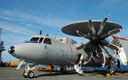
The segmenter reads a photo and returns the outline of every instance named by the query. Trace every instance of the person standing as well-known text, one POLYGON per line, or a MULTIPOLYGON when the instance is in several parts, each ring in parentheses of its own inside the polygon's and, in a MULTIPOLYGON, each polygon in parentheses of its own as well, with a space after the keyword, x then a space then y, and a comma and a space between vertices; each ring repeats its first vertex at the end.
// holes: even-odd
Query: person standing
POLYGON ((120 60, 118 58, 117 61, 117 71, 120 71, 121 72, 120 64, 120 60))

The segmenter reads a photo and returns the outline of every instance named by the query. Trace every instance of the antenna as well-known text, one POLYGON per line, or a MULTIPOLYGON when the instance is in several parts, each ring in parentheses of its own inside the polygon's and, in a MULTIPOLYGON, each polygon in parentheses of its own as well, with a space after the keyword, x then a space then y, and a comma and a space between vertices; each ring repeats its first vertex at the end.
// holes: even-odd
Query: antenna
POLYGON ((49 36, 49 32, 48 34, 45 36, 49 36))
POLYGON ((41 29, 39 35, 42 35, 42 31, 41 29))

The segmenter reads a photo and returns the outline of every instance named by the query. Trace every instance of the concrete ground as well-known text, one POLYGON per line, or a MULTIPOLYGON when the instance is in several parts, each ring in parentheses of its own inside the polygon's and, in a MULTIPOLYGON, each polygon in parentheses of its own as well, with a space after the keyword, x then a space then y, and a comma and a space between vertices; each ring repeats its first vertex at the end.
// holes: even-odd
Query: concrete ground
MULTIPOLYGON (((73 71, 65 73, 57 72, 50 72, 52 73, 48 72, 39 72, 36 70, 33 72, 35 73, 35 77, 31 79, 32 80, 128 80, 128 73, 124 72, 126 73, 116 73, 116 75, 108 76, 107 77, 102 74, 105 72, 97 71, 90 71, 92 70, 88 71, 85 71, 85 75, 83 76, 78 75, 77 73, 73 71)), ((24 78, 22 74, 23 74, 23 69, 16 71, 15 68, 6 68, 0 67, 0 80, 30 80, 29 78, 24 78)))

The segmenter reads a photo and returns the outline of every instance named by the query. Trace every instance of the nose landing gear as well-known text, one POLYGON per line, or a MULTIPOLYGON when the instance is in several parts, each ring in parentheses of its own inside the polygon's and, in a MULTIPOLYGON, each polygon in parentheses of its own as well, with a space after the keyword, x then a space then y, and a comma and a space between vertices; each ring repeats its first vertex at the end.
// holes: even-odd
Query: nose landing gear
POLYGON ((79 54, 78 61, 74 66, 74 68, 79 75, 84 75, 84 73, 82 69, 81 70, 82 64, 82 63, 84 56, 83 54, 79 54))
POLYGON ((26 78, 33 78, 34 76, 34 72, 31 70, 33 70, 37 67, 34 67, 37 65, 35 65, 31 68, 28 63, 25 67, 25 69, 23 73, 23 76, 26 78))

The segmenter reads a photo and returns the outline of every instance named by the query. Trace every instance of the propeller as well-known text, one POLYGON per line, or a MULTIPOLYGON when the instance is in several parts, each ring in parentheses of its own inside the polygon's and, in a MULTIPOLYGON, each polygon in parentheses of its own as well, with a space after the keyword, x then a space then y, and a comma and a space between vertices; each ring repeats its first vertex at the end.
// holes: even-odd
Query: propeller
POLYGON ((94 25, 93 24, 93 20, 92 22, 91 17, 89 17, 88 26, 89 26, 89 30, 87 34, 84 33, 79 31, 80 30, 76 30, 76 32, 78 35, 78 36, 86 38, 90 40, 87 44, 83 44, 75 49, 79 50, 82 49, 83 49, 88 53, 88 57, 84 60, 84 64, 87 64, 91 59, 94 54, 99 55, 101 60, 102 66, 103 68, 105 65, 105 61, 106 63, 105 56, 105 55, 101 48, 103 48, 100 46, 105 46, 109 47, 118 51, 118 47, 115 45, 111 43, 106 40, 105 39, 113 34, 114 34, 120 31, 121 29, 122 28, 111 29, 113 30, 108 30, 105 32, 104 33, 105 27, 105 26, 109 17, 110 16, 106 16, 104 20, 103 20, 99 26, 99 30, 96 30, 94 25))

